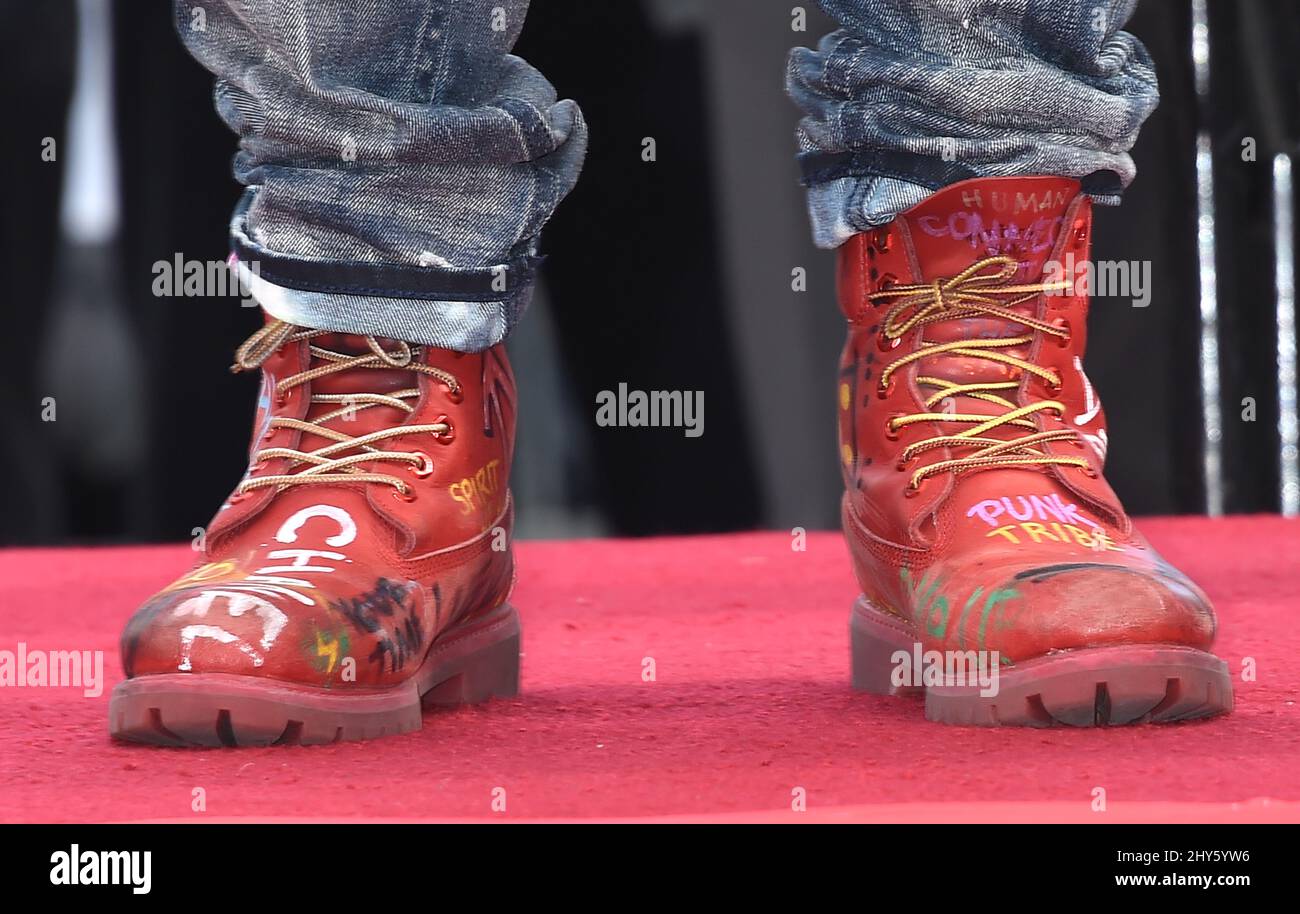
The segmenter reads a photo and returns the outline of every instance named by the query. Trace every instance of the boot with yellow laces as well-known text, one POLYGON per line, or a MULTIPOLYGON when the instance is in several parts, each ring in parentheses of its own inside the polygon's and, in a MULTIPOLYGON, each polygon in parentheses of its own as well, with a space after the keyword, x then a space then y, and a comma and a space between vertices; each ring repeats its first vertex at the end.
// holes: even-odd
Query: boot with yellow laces
POLYGON ((1085 726, 1187 720, 1229 711, 1233 696, 1226 664, 1211 653, 1216 619, 1207 597, 1138 533, 1101 473, 1108 441, 1102 407, 1082 368, 1089 294, 1069 268, 1089 260, 1090 204, 1075 180, 1036 177, 970 180, 945 188, 882 228, 852 237, 839 251, 839 301, 850 324, 839 379, 840 446, 844 479, 843 522, 862 593, 851 614, 853 683, 877 693, 925 692, 927 718, 952 724, 1085 726))
POLYGON ((118 738, 170 745, 256 745, 366 739, 420 728, 422 705, 453 705, 517 693, 520 633, 517 613, 506 601, 513 583, 512 511, 507 482, 514 441, 515 385, 503 346, 472 355, 376 338, 308 330, 270 319, 237 353, 237 370, 262 370, 263 380, 249 470, 206 530, 205 550, 198 566, 145 603, 127 625, 120 644, 126 680, 113 691, 109 731, 118 738))

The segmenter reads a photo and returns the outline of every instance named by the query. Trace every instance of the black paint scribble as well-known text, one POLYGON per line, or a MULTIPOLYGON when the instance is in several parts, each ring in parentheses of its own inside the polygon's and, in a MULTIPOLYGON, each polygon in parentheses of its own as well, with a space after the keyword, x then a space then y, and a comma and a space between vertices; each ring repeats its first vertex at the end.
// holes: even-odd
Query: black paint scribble
POLYGON ((424 642, 424 634, 419 616, 413 612, 409 612, 404 620, 391 634, 387 633, 382 634, 368 658, 371 662, 378 662, 382 673, 387 663, 389 673, 401 670, 408 660, 418 656, 424 642))
POLYGON ((341 601, 336 604, 336 608, 355 625, 364 631, 372 634, 380 630, 383 620, 391 618, 404 608, 413 588, 410 583, 404 584, 380 578, 372 590, 355 598, 341 601))
POLYGON ((408 604, 417 585, 410 582, 404 584, 380 578, 372 590, 355 598, 336 603, 336 608, 356 627, 376 637, 377 643, 368 658, 372 663, 380 663, 381 671, 397 672, 410 660, 417 657, 426 640, 419 612, 408 604))

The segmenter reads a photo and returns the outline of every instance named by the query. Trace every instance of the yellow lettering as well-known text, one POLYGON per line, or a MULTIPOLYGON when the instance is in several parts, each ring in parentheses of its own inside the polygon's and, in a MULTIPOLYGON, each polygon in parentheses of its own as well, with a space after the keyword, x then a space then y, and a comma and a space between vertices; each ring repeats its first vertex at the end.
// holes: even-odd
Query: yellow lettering
POLYGON ((1073 524, 1067 524, 1065 529, 1069 530, 1075 541, 1080 546, 1091 549, 1094 546, 1092 537, 1085 531, 1073 524))
POLYGON ((470 476, 450 485, 448 491, 452 498, 462 505, 462 514, 468 515, 477 511, 491 518, 495 517, 498 508, 496 496, 499 490, 499 469, 501 460, 494 459, 477 470, 470 476))
POLYGON ((452 498, 462 505, 462 514, 470 514, 473 510, 473 504, 468 494, 459 494, 466 484, 464 483, 454 483, 448 487, 448 491, 452 498))
POLYGON ((996 535, 1002 535, 1014 544, 1019 544, 1020 540, 1015 535, 1012 531, 1015 525, 1005 525, 987 533, 985 537, 990 537, 996 535))
POLYGON ((1041 542, 1044 537, 1051 541, 1056 542, 1060 541, 1054 535, 1049 532, 1043 524, 1035 522, 1025 522, 1020 525, 1023 530, 1032 538, 1035 543, 1041 542))

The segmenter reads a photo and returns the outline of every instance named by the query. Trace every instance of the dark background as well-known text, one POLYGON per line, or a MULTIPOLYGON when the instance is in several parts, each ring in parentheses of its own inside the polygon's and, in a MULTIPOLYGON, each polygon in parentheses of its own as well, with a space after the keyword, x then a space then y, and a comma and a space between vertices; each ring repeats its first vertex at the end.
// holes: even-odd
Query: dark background
MULTIPOLYGON (((592 142, 582 179, 543 235, 549 259, 536 306, 511 341, 523 406, 515 480, 522 536, 627 535, 768 527, 835 527, 840 484, 834 445, 834 372, 844 328, 833 301, 833 255, 812 249, 792 152, 796 111, 782 93, 784 55, 792 43, 813 44, 828 24, 809 4, 809 31, 791 32, 790 3, 765 0, 661 0, 657 2, 536 0, 518 50, 585 110, 592 142), (595 394, 624 381, 634 388, 704 390, 705 434, 693 440, 672 429, 601 429, 593 422, 595 394), (808 291, 792 292, 789 276, 797 265, 808 270, 808 291), (656 137, 659 161, 642 162, 641 139, 656 137)), ((239 189, 229 175, 234 140, 211 110, 211 77, 186 55, 173 34, 167 0, 98 0, 113 45, 110 79, 97 84, 113 102, 120 221, 114 238, 89 245, 60 231, 60 194, 68 172, 68 110, 77 76, 77 5, 69 0, 0 0, 0 174, 6 175, 0 231, 4 275, 0 416, 0 542, 20 544, 184 539, 206 521, 243 472, 256 380, 227 373, 233 349, 260 320, 228 299, 158 298, 151 293, 155 260, 224 258, 228 218, 239 189), (44 137, 60 140, 57 162, 40 160, 44 137), (57 422, 40 421, 45 397, 57 402, 57 422)), ((1151 261, 1154 299, 1146 310, 1103 298, 1094 302, 1087 369, 1106 404, 1111 438, 1107 475, 1134 514, 1203 512, 1195 157, 1197 128, 1211 131, 1215 162, 1225 503, 1228 512, 1276 511, 1278 504, 1276 351, 1271 192, 1271 157, 1296 150, 1300 3, 1211 1, 1212 92, 1199 104, 1193 86, 1190 3, 1147 0, 1129 25, 1157 59, 1163 98, 1134 151, 1140 174, 1120 210, 1099 210, 1095 258, 1151 261), (1245 396, 1257 401, 1256 421, 1240 421, 1245 396), (1246 136, 1257 141, 1256 160, 1241 158, 1246 136)))

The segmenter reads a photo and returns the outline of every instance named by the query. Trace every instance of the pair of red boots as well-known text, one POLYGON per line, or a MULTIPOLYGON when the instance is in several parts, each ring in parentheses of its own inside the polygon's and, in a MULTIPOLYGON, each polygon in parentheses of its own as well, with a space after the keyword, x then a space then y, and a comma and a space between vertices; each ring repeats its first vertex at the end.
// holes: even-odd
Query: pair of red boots
MULTIPOLYGON (((881 694, 925 690, 927 717, 951 723, 1089 726, 1192 719, 1229 711, 1233 699, 1226 664, 1209 652, 1217 623, 1206 596, 1140 537, 1100 472, 1107 440, 1103 414, 1082 369, 1088 295, 1046 265, 1088 261, 1091 204, 1070 179, 972 180, 947 188, 880 229, 856 236, 839 251, 839 299, 850 326, 838 382, 844 527, 862 594, 850 614, 854 686, 881 694), (912 661, 934 658, 948 674, 929 678, 912 661)), ((247 474, 208 527, 203 563, 142 606, 121 638, 125 680, 112 694, 110 733, 126 739, 173 745, 257 745, 371 738, 420 728, 422 705, 458 704, 517 694, 521 625, 509 598, 514 576, 509 487, 517 392, 503 346, 473 355, 268 322, 236 354, 239 368, 262 368, 263 386, 247 474)))

